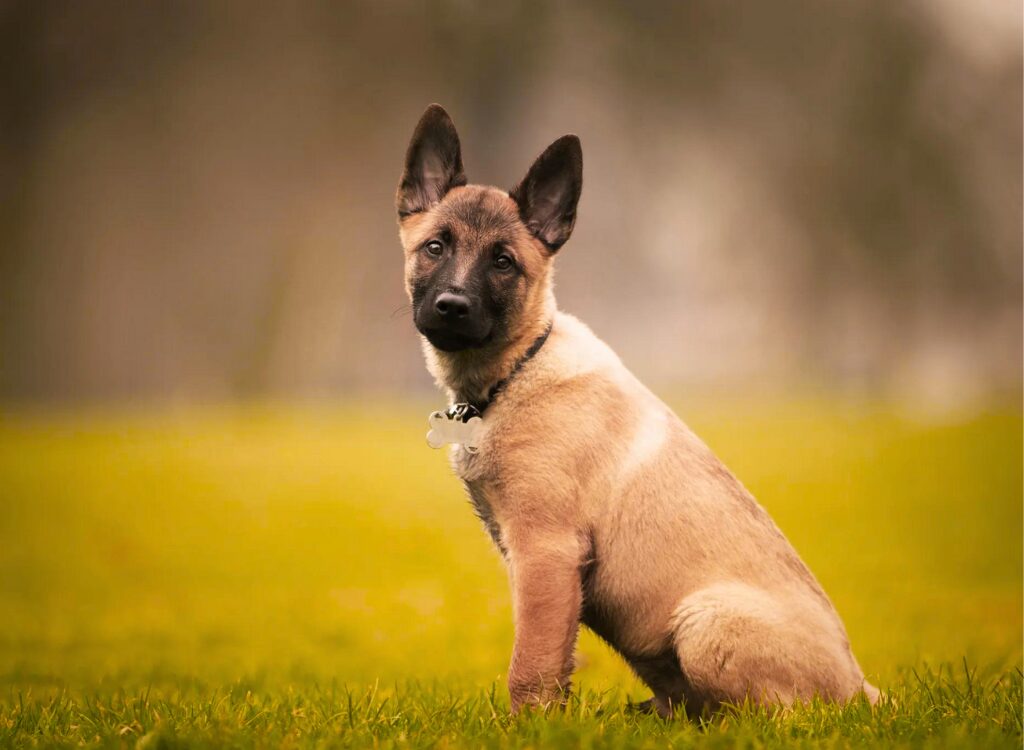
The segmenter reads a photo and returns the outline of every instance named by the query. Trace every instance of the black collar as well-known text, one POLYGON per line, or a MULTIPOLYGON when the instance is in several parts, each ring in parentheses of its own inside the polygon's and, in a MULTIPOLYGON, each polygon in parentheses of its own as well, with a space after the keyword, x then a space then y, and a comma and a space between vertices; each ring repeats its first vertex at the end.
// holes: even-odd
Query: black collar
POLYGON ((500 393, 504 390, 512 379, 540 350, 547 340, 552 330, 553 320, 547 326, 541 335, 537 337, 527 350, 516 362, 508 375, 494 384, 489 390, 484 400, 475 402, 460 402, 448 407, 447 414, 451 417, 466 423, 471 417, 481 417, 486 410, 500 393))

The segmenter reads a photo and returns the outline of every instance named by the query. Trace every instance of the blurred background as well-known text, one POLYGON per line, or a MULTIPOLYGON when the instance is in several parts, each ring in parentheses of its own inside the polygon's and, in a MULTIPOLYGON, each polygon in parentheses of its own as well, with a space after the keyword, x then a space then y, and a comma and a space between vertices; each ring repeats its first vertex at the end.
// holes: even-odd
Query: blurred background
MULTIPOLYGON (((575 235, 558 257, 558 299, 616 349, 628 366, 673 405, 767 507, 834 599, 867 674, 880 685, 914 684, 910 671, 943 662, 1016 678, 1021 661, 1022 5, 1004 0, 583 2, 0 2, 0 731, 19 731, 22 694, 46 710, 48 694, 166 687, 206 696, 219 685, 258 689, 457 676, 473 687, 502 681, 512 636, 505 572, 441 454, 425 447, 426 415, 440 405, 407 311, 393 198, 411 130, 429 102, 442 102, 459 126, 469 180, 511 187, 552 139, 576 131, 584 142, 585 182, 575 235)), ((582 684, 646 692, 593 636, 582 638, 582 684)))
POLYGON ((1019 392, 1021 373, 1021 36, 1021 4, 1001 1, 804 2, 451 2, 144 3, 0 2, 0 399, 7 401, 199 400, 430 391, 410 317, 396 312, 405 301, 393 198, 410 132, 427 103, 442 102, 459 126, 470 181, 511 187, 546 144, 566 131, 580 134, 585 150, 585 184, 575 236, 559 258, 560 306, 586 320, 642 378, 658 387, 792 388, 894 395, 941 407, 972 404, 1019 392))

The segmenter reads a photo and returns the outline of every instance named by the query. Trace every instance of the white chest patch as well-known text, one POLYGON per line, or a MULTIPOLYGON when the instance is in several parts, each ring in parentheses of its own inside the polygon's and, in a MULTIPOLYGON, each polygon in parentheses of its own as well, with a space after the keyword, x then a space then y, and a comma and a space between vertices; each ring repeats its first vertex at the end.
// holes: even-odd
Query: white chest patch
POLYGON ((667 442, 669 435, 669 425, 664 413, 659 410, 649 409, 639 422, 629 446, 629 450, 622 463, 620 475, 620 479, 627 479, 659 454, 667 442))

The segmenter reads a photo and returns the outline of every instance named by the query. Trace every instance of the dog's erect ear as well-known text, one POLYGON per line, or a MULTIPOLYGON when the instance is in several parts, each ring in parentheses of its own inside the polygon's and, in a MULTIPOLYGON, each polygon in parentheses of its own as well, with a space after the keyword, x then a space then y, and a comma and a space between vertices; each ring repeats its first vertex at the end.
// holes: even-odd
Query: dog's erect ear
POLYGON ((518 205, 521 218, 528 228, 550 251, 555 252, 569 239, 575 222, 576 210, 582 187, 582 153, 580 141, 576 135, 566 135, 553 142, 536 160, 523 180, 509 193, 518 205))
POLYGON ((463 167, 459 140, 454 124, 445 110, 439 104, 431 104, 423 114, 415 130, 407 151, 404 171, 396 196, 396 205, 400 218, 423 211, 440 201, 451 188, 467 184, 463 167))

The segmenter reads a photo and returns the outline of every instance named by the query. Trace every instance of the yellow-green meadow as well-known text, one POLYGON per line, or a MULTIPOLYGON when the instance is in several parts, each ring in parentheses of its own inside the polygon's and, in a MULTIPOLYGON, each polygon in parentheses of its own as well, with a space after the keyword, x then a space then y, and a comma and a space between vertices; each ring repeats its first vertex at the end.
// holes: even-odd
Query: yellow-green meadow
POLYGON ((963 417, 916 414, 888 404, 822 400, 756 402, 719 399, 676 401, 677 409, 767 508, 824 585, 846 623, 855 652, 870 679, 889 694, 880 708, 818 706, 770 717, 749 709, 728 713, 706 724, 634 716, 625 705, 649 696, 616 656, 588 632, 579 641, 578 698, 563 712, 510 720, 503 683, 512 636, 509 599, 502 562, 474 516, 443 455, 423 441, 430 404, 407 402, 11 412, 0 418, 0 745, 146 744, 501 746, 566 744, 664 746, 749 743, 858 744, 1021 744, 1021 415, 1015 406, 963 417))

